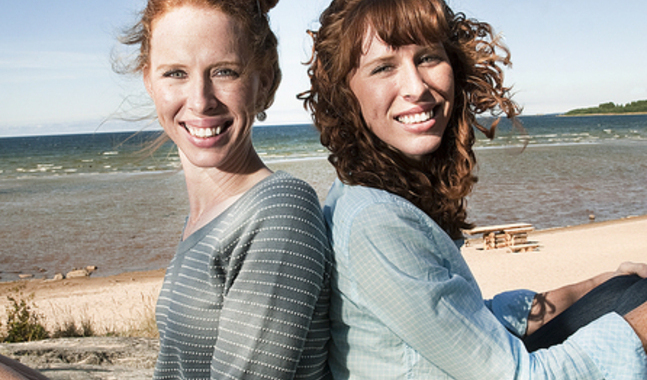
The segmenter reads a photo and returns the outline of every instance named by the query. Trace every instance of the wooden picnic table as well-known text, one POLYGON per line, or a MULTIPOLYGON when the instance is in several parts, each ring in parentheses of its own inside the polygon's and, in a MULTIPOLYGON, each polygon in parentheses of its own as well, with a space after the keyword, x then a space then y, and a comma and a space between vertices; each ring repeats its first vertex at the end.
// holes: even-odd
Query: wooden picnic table
POLYGON ((508 248, 514 252, 524 252, 536 249, 540 244, 528 241, 528 233, 535 229, 530 223, 515 223, 513 224, 496 225, 488 226, 478 227, 465 231, 467 234, 472 235, 483 234, 484 250, 503 248, 508 248))

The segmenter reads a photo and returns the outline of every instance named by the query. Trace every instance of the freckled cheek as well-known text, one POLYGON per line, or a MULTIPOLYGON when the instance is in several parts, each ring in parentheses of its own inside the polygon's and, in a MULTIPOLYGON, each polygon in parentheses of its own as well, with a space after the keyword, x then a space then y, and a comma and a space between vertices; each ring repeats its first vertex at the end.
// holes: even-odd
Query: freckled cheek
POLYGON ((163 89, 160 94, 156 102, 156 106, 160 105, 159 106, 165 109, 165 112, 171 112, 175 110, 180 107, 182 103, 185 98, 182 94, 177 91, 172 90, 168 89, 163 89))
POLYGON ((251 112, 254 107, 254 97, 250 93, 233 91, 222 95, 220 98, 222 103, 226 104, 229 109, 235 110, 239 112, 251 112))
POLYGON ((388 92, 378 86, 374 86, 369 89, 363 89, 358 95, 358 99, 361 111, 364 117, 367 122, 376 120, 380 117, 388 114, 390 103, 389 99, 392 98, 388 92))
POLYGON ((238 113, 242 112, 253 113, 256 105, 255 91, 248 87, 242 87, 222 88, 214 87, 214 95, 217 101, 228 108, 232 112, 238 113))
POLYGON ((453 100, 454 92, 454 78, 453 71, 450 66, 440 73, 439 81, 441 81, 443 90, 444 90, 446 98, 449 100, 453 100))
POLYGON ((156 111, 160 122, 164 128, 169 125, 173 124, 175 118, 182 106, 181 98, 177 96, 177 94, 172 91, 167 91, 164 89, 160 89, 156 91, 153 100, 156 111))

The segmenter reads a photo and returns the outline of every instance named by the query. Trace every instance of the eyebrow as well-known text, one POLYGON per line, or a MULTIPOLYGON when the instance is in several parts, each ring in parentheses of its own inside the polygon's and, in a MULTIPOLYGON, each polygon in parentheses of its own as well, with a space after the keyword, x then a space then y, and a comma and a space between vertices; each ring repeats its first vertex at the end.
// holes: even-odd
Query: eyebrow
POLYGON ((166 64, 161 64, 156 67, 155 70, 156 71, 158 72, 163 71, 167 71, 170 69, 175 69, 182 68, 186 67, 186 65, 180 64, 170 64, 164 63, 166 64))
POLYGON ((360 63, 359 67, 373 67, 383 63, 386 63, 391 61, 394 59, 394 55, 390 55, 386 56, 381 56, 366 62, 362 65, 360 63))
MULTIPOLYGON (((384 54, 364 63, 365 66, 374 66, 377 64, 387 62, 394 59, 396 51, 400 48, 397 46, 393 46, 389 45, 390 51, 393 53, 384 54)), ((418 55, 429 53, 437 53, 442 51, 446 52, 442 43, 438 42, 439 43, 435 43, 427 45, 417 45, 421 47, 415 54, 418 55)))
MULTIPOLYGON (((364 64, 358 64, 358 69, 362 67, 374 67, 377 65, 389 62, 393 60, 398 49, 398 47, 388 45, 389 49, 387 53, 378 56, 368 61, 364 62, 364 64)), ((370 44, 366 47, 370 50, 370 44)), ((366 56, 364 53, 361 55, 366 56)), ((370 42, 374 43, 375 41, 370 42)))
MULTIPOLYGON (((190 66, 183 63, 163 63, 158 66, 155 71, 167 71, 171 69, 184 69, 190 66)), ((239 68, 243 68, 247 66, 243 62, 233 61, 222 61, 208 66, 208 69, 211 69, 226 66, 233 66, 239 68)))

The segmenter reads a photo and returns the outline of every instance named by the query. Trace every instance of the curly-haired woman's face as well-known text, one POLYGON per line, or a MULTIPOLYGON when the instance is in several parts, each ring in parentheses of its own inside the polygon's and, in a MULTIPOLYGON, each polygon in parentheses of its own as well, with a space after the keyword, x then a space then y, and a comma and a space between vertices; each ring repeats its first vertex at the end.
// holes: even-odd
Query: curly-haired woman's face
POLYGON ((351 73, 350 87, 359 102, 363 118, 375 135, 383 141, 412 159, 419 160, 424 156, 433 152, 438 148, 451 114, 454 100, 454 89, 453 70, 443 46, 439 43, 428 46, 416 45, 407 45, 397 48, 389 46, 369 31, 363 43, 363 52, 357 69, 351 73))

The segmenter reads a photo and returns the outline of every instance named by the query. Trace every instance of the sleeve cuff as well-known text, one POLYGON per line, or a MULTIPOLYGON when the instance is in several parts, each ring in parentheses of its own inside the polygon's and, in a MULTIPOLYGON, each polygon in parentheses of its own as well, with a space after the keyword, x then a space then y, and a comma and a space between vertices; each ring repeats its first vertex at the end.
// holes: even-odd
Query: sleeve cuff
POLYGON ((515 290, 498 294, 491 300, 485 301, 486 307, 488 307, 499 321, 512 333, 519 337, 523 337, 527 329, 528 316, 536 293, 529 290, 515 290))

